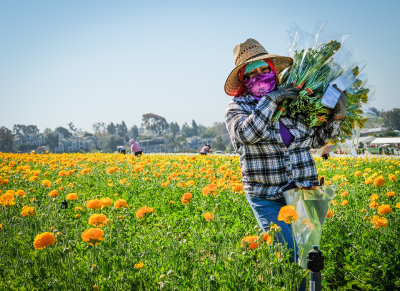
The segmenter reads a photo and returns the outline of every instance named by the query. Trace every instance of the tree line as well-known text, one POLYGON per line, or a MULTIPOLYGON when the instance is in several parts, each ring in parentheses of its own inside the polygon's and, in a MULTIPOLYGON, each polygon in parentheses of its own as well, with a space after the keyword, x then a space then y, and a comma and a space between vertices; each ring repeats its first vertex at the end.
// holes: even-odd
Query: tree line
POLYGON ((187 138, 196 136, 209 141, 213 144, 213 149, 217 150, 228 151, 232 150, 227 130, 223 122, 216 122, 210 127, 199 125, 193 120, 189 125, 186 121, 181 127, 177 122, 169 122, 162 116, 152 113, 147 113, 142 116, 141 128, 134 124, 130 127, 123 121, 119 123, 111 122, 107 124, 104 122, 96 122, 92 125, 93 131, 91 132, 78 129, 73 122, 68 123, 68 127, 57 126, 54 130, 47 128, 41 133, 36 125, 14 124, 11 130, 4 126, 0 127, 0 152, 28 152, 37 149, 37 146, 30 143, 15 142, 17 136, 33 136, 42 134, 45 140, 45 145, 51 151, 55 150, 61 141, 61 139, 93 138, 97 141, 87 151, 91 151, 114 152, 117 145, 126 145, 131 138, 139 141, 146 140, 150 140, 154 138, 163 138, 165 142, 171 144, 178 150, 187 138))

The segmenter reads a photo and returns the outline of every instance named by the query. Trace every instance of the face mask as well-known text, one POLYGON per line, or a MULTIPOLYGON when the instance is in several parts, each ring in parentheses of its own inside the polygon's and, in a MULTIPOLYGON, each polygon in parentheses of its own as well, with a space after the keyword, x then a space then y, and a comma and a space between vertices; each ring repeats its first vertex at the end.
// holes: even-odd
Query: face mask
POLYGON ((263 96, 270 92, 274 90, 276 85, 275 75, 273 71, 271 69, 271 71, 267 73, 263 73, 256 75, 252 77, 247 80, 243 81, 243 84, 249 94, 259 97, 263 96))

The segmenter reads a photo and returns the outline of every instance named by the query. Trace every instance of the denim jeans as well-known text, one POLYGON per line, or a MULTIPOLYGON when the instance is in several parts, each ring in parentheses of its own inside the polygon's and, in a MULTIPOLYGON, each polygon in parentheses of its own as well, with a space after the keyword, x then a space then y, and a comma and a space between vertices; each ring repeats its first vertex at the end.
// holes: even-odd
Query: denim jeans
MULTIPOLYGON (((277 233, 277 239, 283 244, 287 243, 287 247, 291 250, 290 262, 294 262, 294 245, 291 228, 290 224, 278 220, 278 215, 281 208, 287 204, 284 197, 277 200, 268 200, 261 198, 250 197, 250 196, 246 194, 246 197, 251 207, 257 221, 259 225, 263 232, 268 232, 271 221, 281 227, 281 232, 277 233)), ((304 279, 300 287, 299 291, 305 290, 306 284, 306 280, 304 279)))

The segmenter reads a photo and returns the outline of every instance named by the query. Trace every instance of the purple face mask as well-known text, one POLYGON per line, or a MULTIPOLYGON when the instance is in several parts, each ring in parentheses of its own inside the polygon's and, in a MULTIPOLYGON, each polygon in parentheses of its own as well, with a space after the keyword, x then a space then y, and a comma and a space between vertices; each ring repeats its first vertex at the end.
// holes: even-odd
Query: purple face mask
POLYGON ((246 89, 248 93, 254 96, 261 97, 274 90, 276 85, 275 75, 273 71, 271 70, 270 72, 266 73, 262 73, 254 76, 248 79, 243 81, 243 84, 246 89))

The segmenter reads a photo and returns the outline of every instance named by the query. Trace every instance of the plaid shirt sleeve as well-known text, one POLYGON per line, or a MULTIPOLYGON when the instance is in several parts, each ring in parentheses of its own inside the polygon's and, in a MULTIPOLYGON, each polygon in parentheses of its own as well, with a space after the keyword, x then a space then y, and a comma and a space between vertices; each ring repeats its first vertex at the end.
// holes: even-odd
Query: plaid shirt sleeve
POLYGON ((269 135, 267 128, 268 123, 270 122, 277 106, 268 96, 264 96, 258 103, 254 110, 250 111, 252 107, 246 106, 246 102, 241 103, 240 99, 236 98, 229 103, 226 112, 226 122, 228 131, 231 137, 233 137, 243 144, 252 144, 256 143, 261 139, 269 135))
POLYGON ((339 134, 340 128, 345 120, 335 120, 331 119, 321 126, 316 128, 313 135, 311 147, 316 149, 326 145, 329 141, 331 139, 332 139, 336 138, 339 134))

